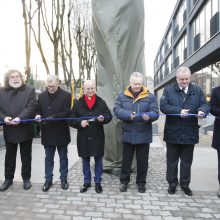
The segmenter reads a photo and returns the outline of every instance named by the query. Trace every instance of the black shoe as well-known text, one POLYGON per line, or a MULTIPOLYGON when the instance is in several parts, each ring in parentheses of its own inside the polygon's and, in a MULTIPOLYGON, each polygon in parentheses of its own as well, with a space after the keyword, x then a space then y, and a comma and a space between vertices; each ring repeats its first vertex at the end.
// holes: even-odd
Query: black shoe
POLYGON ((61 183, 61 187, 63 190, 67 190, 69 186, 68 182, 66 181, 68 180, 62 180, 61 183))
POLYGON ((173 193, 174 195, 176 191, 176 187, 173 187, 169 186, 168 191, 168 193, 172 195, 173 193))
POLYGON ((11 184, 12 186, 13 182, 14 181, 7 179, 6 179, 2 185, 1 184, 0 191, 4 191, 8 189, 11 184))
POLYGON ((184 192, 186 195, 190 196, 194 195, 193 194, 190 188, 188 186, 186 187, 181 187, 181 188, 184 192))
POLYGON ((32 185, 31 186, 31 182, 28 178, 27 180, 24 180, 23 184, 23 188, 26 190, 30 189, 32 185))
POLYGON ((128 185, 126 184, 120 184, 120 187, 119 188, 121 192, 126 192, 127 190, 128 185))
POLYGON ((138 192, 143 193, 147 192, 146 191, 146 189, 145 185, 140 184, 139 186, 138 184, 138 192))
POLYGON ((89 187, 91 187, 91 184, 89 183, 84 183, 82 187, 80 189, 81 194, 82 193, 86 192, 89 187))
POLYGON ((52 181, 46 181, 43 186, 42 189, 43 192, 47 192, 50 188, 52 184, 52 181))
POLYGON ((103 190, 101 184, 95 184, 95 189, 96 193, 102 193, 103 190))

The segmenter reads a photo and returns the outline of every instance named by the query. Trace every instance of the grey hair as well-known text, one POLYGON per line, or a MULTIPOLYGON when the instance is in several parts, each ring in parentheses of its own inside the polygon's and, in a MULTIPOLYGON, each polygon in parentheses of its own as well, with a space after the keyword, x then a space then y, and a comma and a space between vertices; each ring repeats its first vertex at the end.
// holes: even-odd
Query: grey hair
POLYGON ((51 83, 49 82, 55 81, 59 83, 60 82, 58 76, 56 75, 49 75, 46 80, 46 83, 51 83))
POLYGON ((7 71, 4 76, 4 88, 9 89, 10 87, 9 82, 9 78, 11 74, 16 72, 17 73, 19 74, 22 81, 22 85, 24 85, 25 84, 24 79, 24 78, 21 72, 15 69, 11 69, 7 71))
POLYGON ((130 77, 130 83, 131 83, 133 78, 140 78, 142 81, 143 83, 144 79, 143 74, 139 72, 133 72, 130 77))
POLYGON ((189 68, 185 66, 180 66, 176 71, 176 76, 180 74, 181 73, 187 73, 191 74, 191 72, 189 68))

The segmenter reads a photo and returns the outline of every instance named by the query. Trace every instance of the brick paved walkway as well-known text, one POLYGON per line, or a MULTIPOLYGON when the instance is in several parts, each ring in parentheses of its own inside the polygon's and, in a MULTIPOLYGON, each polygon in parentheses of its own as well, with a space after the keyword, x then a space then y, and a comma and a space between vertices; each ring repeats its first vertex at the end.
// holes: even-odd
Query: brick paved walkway
POLYGON ((165 155, 164 148, 154 148, 152 147, 150 151, 149 169, 147 181, 147 191, 143 194, 137 192, 134 175, 133 176, 127 192, 122 194, 118 188, 119 182, 118 177, 106 174, 103 176, 103 194, 95 194, 94 185, 84 194, 80 193, 79 189, 82 182, 81 160, 74 164, 69 173, 69 179, 70 187, 67 191, 63 191, 60 187, 59 181, 55 182, 49 192, 43 193, 41 189, 42 185, 34 183, 31 189, 27 191, 22 190, 22 183, 18 182, 14 182, 13 186, 8 190, 0 194, 0 220, 6 220, 31 219, 78 220, 83 219, 87 220, 128 219, 136 219, 134 220, 144 219, 155 220, 153 219, 163 220, 182 219, 186 220, 197 219, 220 219, 220 199, 218 199, 215 192, 206 192, 194 191, 193 197, 185 196, 179 188, 174 196, 167 193, 167 183, 165 179, 165 155))

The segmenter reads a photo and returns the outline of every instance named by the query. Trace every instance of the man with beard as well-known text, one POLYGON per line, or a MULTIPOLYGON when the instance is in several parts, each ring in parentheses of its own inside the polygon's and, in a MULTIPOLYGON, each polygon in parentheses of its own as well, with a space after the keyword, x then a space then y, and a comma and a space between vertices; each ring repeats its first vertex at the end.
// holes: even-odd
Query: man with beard
POLYGON ((36 109, 37 105, 36 97, 34 88, 25 84, 22 74, 17 70, 10 70, 5 74, 4 81, 4 86, 0 90, 0 119, 3 124, 3 130, 5 143, 6 147, 5 162, 5 179, 4 183, 0 186, 0 191, 4 191, 8 189, 11 184, 12 186, 16 165, 16 159, 18 144, 20 145, 20 152, 22 164, 22 168, 21 173, 23 180, 23 188, 27 191, 31 186, 31 182, 30 180, 31 176, 32 144, 32 140, 34 136, 34 128, 32 122, 22 122, 22 120, 32 118, 36 109))

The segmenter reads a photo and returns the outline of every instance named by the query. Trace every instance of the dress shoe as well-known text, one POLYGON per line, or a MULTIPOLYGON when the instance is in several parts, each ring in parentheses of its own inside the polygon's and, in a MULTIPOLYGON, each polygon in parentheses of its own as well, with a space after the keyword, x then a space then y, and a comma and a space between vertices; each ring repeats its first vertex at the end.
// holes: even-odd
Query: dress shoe
POLYGON ((146 191, 146 189, 145 185, 141 184, 139 184, 138 187, 138 192, 143 193, 147 192, 146 191))
POLYGON ((2 185, 1 184, 0 191, 4 191, 8 189, 11 184, 12 186, 13 182, 14 181, 6 179, 2 185))
POLYGON ((173 193, 174 195, 176 191, 176 187, 173 187, 169 186, 168 191, 168 193, 172 195, 173 193))
POLYGON ((46 181, 43 186, 42 189, 43 192, 47 192, 50 188, 52 184, 52 181, 46 181))
POLYGON ((126 192, 127 190, 128 185, 126 184, 120 184, 120 187, 119 188, 121 192, 126 192))
POLYGON ((68 182, 66 181, 68 180, 62 180, 61 183, 61 187, 63 190, 67 190, 69 186, 68 182))
POLYGON ((181 188, 186 195, 190 196, 194 195, 193 194, 190 188, 188 186, 186 187, 181 187, 181 188))
POLYGON ((220 199, 220 187, 219 185, 219 189, 217 193, 217 195, 220 199))
POLYGON ((95 184, 95 189, 96 193, 102 193, 103 190, 101 184, 95 184))
POLYGON ((86 192, 89 187, 91 187, 91 184, 89 183, 84 183, 82 187, 80 189, 81 194, 82 193, 86 192))
POLYGON ((23 183, 23 187, 26 191, 27 190, 31 188, 31 182, 28 178, 26 181, 25 179, 23 183))

